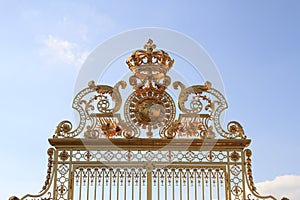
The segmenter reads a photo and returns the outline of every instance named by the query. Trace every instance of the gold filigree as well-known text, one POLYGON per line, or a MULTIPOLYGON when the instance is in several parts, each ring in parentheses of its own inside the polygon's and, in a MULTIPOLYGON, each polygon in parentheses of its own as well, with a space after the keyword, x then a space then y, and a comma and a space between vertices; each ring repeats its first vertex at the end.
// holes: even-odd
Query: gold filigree
POLYGON ((218 91, 213 88, 210 82, 207 82, 203 85, 196 85, 186 88, 184 84, 178 81, 173 83, 174 89, 181 89, 178 99, 178 108, 185 114, 182 114, 182 118, 183 118, 192 114, 196 116, 193 118, 202 118, 199 116, 204 114, 209 115, 207 119, 213 123, 210 126, 208 121, 198 125, 202 125, 202 129, 197 128, 195 127, 199 127, 191 121, 187 122, 189 123, 184 130, 194 130, 194 133, 197 133, 197 130, 202 130, 201 138, 207 137, 211 138, 215 138, 214 128, 222 137, 227 138, 239 138, 246 139, 242 126, 237 122, 233 121, 228 123, 227 127, 228 131, 223 130, 221 126, 220 120, 220 116, 223 111, 228 108, 227 103, 223 95, 218 91), (190 101, 189 107, 186 106, 186 102, 190 101))
POLYGON ((114 87, 112 87, 105 85, 95 85, 94 81, 90 81, 92 82, 89 82, 89 87, 94 89, 97 93, 101 95, 106 94, 110 94, 112 99, 112 100, 115 104, 113 108, 110 109, 111 113, 114 113, 118 112, 121 107, 122 103, 122 99, 121 95, 119 91, 120 88, 125 89, 127 84, 126 83, 125 81, 120 81, 116 83, 114 87))
POLYGON ((80 91, 75 97, 73 103, 73 108, 78 111, 80 117, 80 121, 78 127, 74 130, 72 130, 72 122, 65 120, 59 123, 56 129, 54 137, 61 137, 70 138, 75 137, 81 133, 86 129, 85 133, 88 132, 94 137, 98 136, 97 130, 91 130, 95 125, 95 119, 90 116, 96 113, 112 114, 118 112, 121 107, 122 103, 122 98, 120 94, 119 89, 120 88, 124 89, 126 86, 126 82, 120 81, 113 87, 105 85, 96 85, 94 81, 90 81, 88 84, 88 87, 80 91), (109 104, 110 99, 114 103, 110 103, 109 104), (109 106, 114 104, 114 108, 109 106), (95 108, 95 107, 97 107, 97 112, 95 108), (90 97, 88 98, 88 94, 90 97))
POLYGON ((186 138, 184 137, 193 138, 198 138, 202 139, 206 138, 213 139, 215 138, 215 135, 212 129, 212 125, 209 125, 210 119, 208 114, 180 114, 179 117, 178 121, 180 121, 180 124, 178 128, 177 133, 178 137, 182 138, 180 137, 186 138))
POLYGON ((203 107, 203 103, 201 102, 206 101, 207 105, 205 106, 205 110, 207 110, 211 109, 211 112, 213 112, 213 107, 211 99, 204 95, 202 95, 203 93, 211 88, 211 83, 206 81, 205 85, 197 85, 186 88, 184 84, 179 81, 177 81, 173 83, 173 85, 174 89, 178 89, 180 86, 181 90, 178 99, 178 106, 181 111, 187 114, 194 113, 199 113, 201 112, 203 107), (188 99, 191 94, 195 94, 194 98, 193 99, 190 104, 190 108, 186 108, 185 104, 188 100, 188 99))

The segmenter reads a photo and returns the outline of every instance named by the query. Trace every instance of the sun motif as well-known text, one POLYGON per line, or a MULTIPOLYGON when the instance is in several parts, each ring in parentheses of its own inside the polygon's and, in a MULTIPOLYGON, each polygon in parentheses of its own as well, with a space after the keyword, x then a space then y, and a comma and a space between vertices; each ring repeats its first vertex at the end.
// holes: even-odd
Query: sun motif
POLYGON ((134 126, 139 127, 143 129, 153 130, 163 126, 173 121, 175 116, 175 106, 173 100, 167 92, 161 93, 157 93, 153 92, 146 92, 142 94, 137 94, 139 93, 134 92, 129 96, 126 102, 127 106, 125 110, 126 119, 130 121, 134 126))

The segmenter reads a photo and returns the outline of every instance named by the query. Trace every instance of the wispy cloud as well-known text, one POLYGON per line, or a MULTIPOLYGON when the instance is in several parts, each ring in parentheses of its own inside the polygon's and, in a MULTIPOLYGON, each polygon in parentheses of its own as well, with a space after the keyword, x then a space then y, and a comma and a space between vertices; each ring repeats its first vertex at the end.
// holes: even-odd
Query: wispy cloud
POLYGON ((286 175, 284 176, 279 176, 274 179, 275 180, 261 182, 256 184, 259 193, 265 195, 270 194, 276 197, 276 198, 281 199, 282 197, 286 197, 292 200, 296 199, 300 199, 300 176, 290 175, 286 175))
POLYGON ((60 39, 52 35, 49 35, 42 40, 43 47, 39 50, 39 55, 46 58, 47 63, 50 65, 72 65, 77 67, 81 65, 85 60, 89 53, 88 51, 85 51, 80 48, 76 43, 73 43, 69 41, 60 39))
POLYGON ((110 16, 106 15, 100 15, 97 13, 92 9, 91 9, 87 12, 86 16, 80 16, 79 18, 72 16, 66 15, 62 17, 58 23, 58 27, 60 31, 64 32, 67 36, 69 33, 71 29, 72 31, 72 35, 78 39, 79 39, 85 42, 91 42, 94 40, 99 40, 99 38, 113 30, 115 26, 115 22, 114 21, 110 16))

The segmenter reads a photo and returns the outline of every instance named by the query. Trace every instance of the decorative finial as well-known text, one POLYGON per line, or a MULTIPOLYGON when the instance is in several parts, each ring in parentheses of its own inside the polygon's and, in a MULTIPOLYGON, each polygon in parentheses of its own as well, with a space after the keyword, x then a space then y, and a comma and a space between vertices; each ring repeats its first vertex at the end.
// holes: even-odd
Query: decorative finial
POLYGON ((144 46, 144 50, 145 48, 147 52, 152 52, 153 50, 154 48, 155 50, 156 46, 157 45, 153 44, 153 40, 149 38, 147 42, 144 46))

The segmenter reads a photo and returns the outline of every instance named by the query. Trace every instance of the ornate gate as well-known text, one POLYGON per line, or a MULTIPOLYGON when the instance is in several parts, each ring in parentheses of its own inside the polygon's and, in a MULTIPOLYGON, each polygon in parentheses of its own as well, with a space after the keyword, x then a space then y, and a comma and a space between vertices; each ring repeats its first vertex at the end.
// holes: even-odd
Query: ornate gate
MULTIPOLYGON (((75 96, 72 107, 78 111, 80 117, 79 126, 73 130, 71 122, 65 121, 59 123, 54 135, 49 141, 52 147, 48 151, 49 160, 46 180, 41 192, 36 195, 25 195, 21 200, 122 200, 131 199, 164 200, 168 199, 177 200, 213 200, 276 199, 271 196, 260 196, 254 186, 251 167, 251 151, 247 148, 251 141, 245 137, 243 127, 237 122, 233 121, 228 123, 227 130, 223 129, 220 122, 220 115, 228 107, 224 96, 207 82, 203 85, 195 85, 187 87, 179 81, 172 82, 171 78, 167 74, 174 62, 167 53, 162 50, 155 50, 155 46, 150 39, 145 46, 145 50, 138 50, 133 53, 126 62, 133 75, 129 78, 128 82, 132 89, 123 104, 120 89, 125 90, 127 82, 121 80, 113 87, 105 85, 96 85, 92 80, 89 85, 75 96), (174 89, 178 90, 177 105, 169 93, 171 82, 174 89)), ((16 196, 10 199, 18 199, 16 196)))

